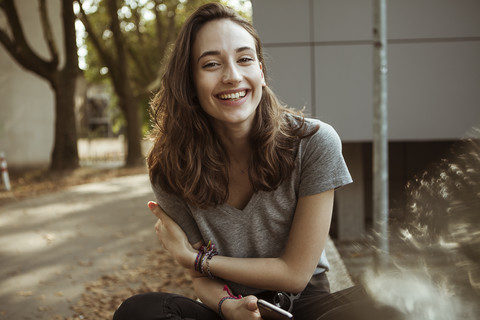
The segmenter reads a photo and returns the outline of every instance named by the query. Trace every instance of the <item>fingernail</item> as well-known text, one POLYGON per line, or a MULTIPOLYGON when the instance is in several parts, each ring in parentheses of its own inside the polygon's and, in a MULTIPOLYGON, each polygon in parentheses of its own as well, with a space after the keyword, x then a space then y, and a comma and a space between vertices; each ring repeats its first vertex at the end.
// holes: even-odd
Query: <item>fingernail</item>
POLYGON ((156 203, 152 201, 150 201, 148 202, 148 206, 150 209, 154 209, 156 207, 156 203))

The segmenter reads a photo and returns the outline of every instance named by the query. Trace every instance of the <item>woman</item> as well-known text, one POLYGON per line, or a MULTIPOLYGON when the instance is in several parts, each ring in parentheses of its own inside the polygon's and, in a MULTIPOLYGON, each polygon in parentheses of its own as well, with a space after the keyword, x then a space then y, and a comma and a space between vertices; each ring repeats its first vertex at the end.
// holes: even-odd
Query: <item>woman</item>
POLYGON ((149 207, 159 219, 155 227, 159 238, 178 263, 190 271, 195 291, 201 302, 166 293, 152 293, 135 296, 125 301, 116 312, 114 319, 261 319, 257 304, 258 297, 269 300, 291 311, 296 319, 325 319, 348 302, 362 298, 363 290, 356 288, 331 295, 325 271, 329 268, 324 249, 330 225, 335 189, 351 182, 351 178, 341 153, 341 142, 332 127, 318 120, 306 119, 281 105, 266 83, 266 69, 259 38, 252 26, 230 9, 218 4, 208 4, 198 9, 185 23, 176 42, 162 82, 162 89, 152 101, 153 118, 156 124, 155 142, 148 158, 150 177, 158 203, 150 202, 149 207))

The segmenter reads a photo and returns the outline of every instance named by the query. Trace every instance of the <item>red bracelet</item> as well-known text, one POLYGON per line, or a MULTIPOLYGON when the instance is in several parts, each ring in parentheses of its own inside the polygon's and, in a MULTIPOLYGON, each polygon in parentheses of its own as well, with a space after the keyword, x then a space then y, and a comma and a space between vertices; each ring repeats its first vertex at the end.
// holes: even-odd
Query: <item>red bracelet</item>
POLYGON ((225 285, 223 289, 223 291, 226 291, 228 293, 229 297, 236 299, 242 299, 243 297, 242 295, 234 296, 229 287, 227 286, 229 285, 225 285))

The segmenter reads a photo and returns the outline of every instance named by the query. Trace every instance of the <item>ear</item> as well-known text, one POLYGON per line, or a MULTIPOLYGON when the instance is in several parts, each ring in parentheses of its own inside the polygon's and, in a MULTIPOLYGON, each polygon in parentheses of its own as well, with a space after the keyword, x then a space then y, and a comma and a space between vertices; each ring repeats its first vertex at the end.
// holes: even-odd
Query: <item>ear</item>
POLYGON ((266 87, 266 83, 263 71, 263 66, 261 62, 259 62, 259 66, 261 71, 262 81, 262 87, 266 87))

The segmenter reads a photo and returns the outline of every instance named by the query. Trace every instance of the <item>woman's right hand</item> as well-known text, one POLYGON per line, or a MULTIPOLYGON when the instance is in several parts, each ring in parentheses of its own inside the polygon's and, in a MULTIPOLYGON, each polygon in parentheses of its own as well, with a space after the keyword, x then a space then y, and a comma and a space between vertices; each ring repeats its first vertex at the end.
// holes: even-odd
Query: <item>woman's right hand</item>
POLYGON ((193 269, 195 259, 197 252, 188 241, 187 236, 178 224, 174 222, 174 220, 169 217, 156 202, 151 201, 147 203, 149 208, 158 219, 155 225, 155 230, 158 238, 162 243, 165 249, 170 252, 176 261, 185 268, 193 269))
POLYGON ((227 299, 222 305, 222 313, 226 319, 231 320, 248 320, 252 319, 258 320, 262 319, 259 311, 257 305, 257 301, 258 299, 254 296, 250 295, 245 297, 241 299, 227 299))

